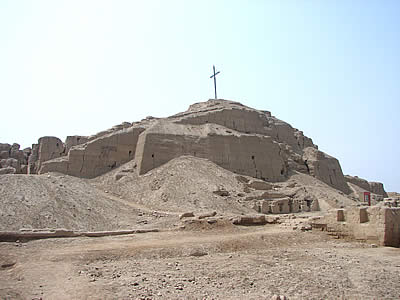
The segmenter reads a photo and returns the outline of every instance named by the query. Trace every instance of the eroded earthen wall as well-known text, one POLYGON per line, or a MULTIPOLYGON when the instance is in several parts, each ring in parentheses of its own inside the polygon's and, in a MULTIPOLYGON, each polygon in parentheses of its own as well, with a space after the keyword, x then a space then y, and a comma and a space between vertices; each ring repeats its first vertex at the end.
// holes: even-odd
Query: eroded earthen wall
POLYGON ((312 147, 307 147, 309 148, 304 149, 303 159, 307 166, 309 174, 322 181, 334 188, 340 190, 345 193, 349 195, 350 190, 345 179, 340 165, 337 159, 326 154, 312 147))
POLYGON ((289 124, 271 116, 270 112, 262 112, 254 110, 250 110, 245 108, 231 108, 227 109, 223 109, 209 110, 201 112, 184 115, 180 120, 175 122, 183 124, 201 125, 209 123, 218 124, 237 131, 248 134, 258 134, 270 136, 278 142, 283 142, 291 146, 293 150, 298 152, 307 147, 315 147, 311 139, 304 136, 302 132, 294 128, 289 124))
POLYGON ((136 161, 138 165, 139 174, 143 174, 154 168, 158 167, 172 159, 184 155, 190 155, 203 158, 206 158, 224 168, 232 171, 236 173, 263 179, 269 181, 279 181, 284 179, 287 172, 283 158, 280 155, 280 146, 269 137, 254 135, 228 135, 213 133, 201 135, 194 131, 190 134, 190 129, 182 128, 177 128, 174 135, 155 131, 143 132, 139 138, 136 155, 136 161), (188 130, 187 134, 182 134, 181 130, 188 130))
POLYGON ((105 173, 120 165, 129 161, 135 157, 136 145, 139 134, 145 129, 141 127, 131 127, 101 137, 84 144, 72 147, 69 151, 68 156, 58 159, 44 162, 40 170, 40 174, 52 171, 85 178, 92 178, 105 173))
POLYGON ((338 210, 334 213, 328 215, 320 222, 325 222, 331 229, 331 231, 335 231, 346 236, 350 236, 356 239, 375 243, 386 246, 400 247, 400 208, 391 208, 376 206, 371 207, 358 207, 338 210))
POLYGON ((400 208, 386 208, 384 209, 385 213, 385 226, 384 245, 389 246, 396 247, 400 247, 400 208))

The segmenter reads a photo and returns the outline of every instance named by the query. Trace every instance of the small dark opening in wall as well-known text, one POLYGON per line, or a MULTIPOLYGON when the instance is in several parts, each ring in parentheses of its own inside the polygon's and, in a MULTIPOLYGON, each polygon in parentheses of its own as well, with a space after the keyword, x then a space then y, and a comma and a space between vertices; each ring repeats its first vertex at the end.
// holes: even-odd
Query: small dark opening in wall
POLYGON ((284 169, 281 169, 280 174, 283 175, 284 173, 284 169))
POLYGON ((254 160, 255 158, 254 154, 252 157, 251 155, 251 159, 254 160))
POLYGON ((130 149, 129 154, 130 157, 132 153, 132 152, 130 149))
POLYGON ((152 154, 151 157, 154 158, 154 154, 152 154))
POLYGON ((80 140, 79 136, 77 139, 78 143, 80 140))
POLYGON ((307 169, 307 172, 310 173, 310 169, 308 165, 307 160, 305 160, 304 163, 307 169))
POLYGON ((59 143, 56 143, 57 148, 59 145, 59 143))

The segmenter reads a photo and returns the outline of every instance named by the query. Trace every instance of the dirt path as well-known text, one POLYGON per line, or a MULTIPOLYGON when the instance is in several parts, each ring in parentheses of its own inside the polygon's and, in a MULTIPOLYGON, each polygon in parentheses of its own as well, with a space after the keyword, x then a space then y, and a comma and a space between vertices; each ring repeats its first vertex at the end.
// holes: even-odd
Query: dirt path
MULTIPOLYGON (((121 197, 115 196, 109 193, 101 192, 100 190, 99 194, 100 193, 104 196, 102 197, 108 198, 114 201, 118 202, 122 204, 144 212, 150 213, 154 212, 154 209, 151 209, 145 206, 135 202, 126 200, 121 197)), ((164 214, 166 215, 177 216, 180 215, 177 213, 165 211, 158 210, 155 212, 164 214)))
POLYGON ((176 231, 114 237, 41 240, 21 244, 15 243, 0 243, 0 299, 201 299, 270 299, 273 294, 282 294, 292 299, 348 298, 353 299, 383 298, 394 299, 400 297, 400 249, 390 248, 372 248, 368 245, 331 239, 320 232, 307 233, 290 231, 281 227, 272 225, 268 226, 205 231, 176 231))

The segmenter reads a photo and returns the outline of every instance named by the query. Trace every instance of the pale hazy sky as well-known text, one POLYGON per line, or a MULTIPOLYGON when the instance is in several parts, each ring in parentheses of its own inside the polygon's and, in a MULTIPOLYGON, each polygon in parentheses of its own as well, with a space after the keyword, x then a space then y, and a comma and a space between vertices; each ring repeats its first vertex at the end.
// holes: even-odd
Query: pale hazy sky
POLYGON ((400 191, 399 119, 400 105, 400 0, 359 0, 315 1, 311 0, 187 1, 165 0, 161 1, 83 1, 34 1, 0 0, 0 7, 0 142, 18 142, 23 147, 31 146, 41 136, 52 135, 64 140, 67 135, 90 135, 126 121, 137 121, 149 115, 163 117, 186 110, 190 104, 213 98, 213 83, 210 77, 213 63, 221 72, 217 81, 219 98, 235 100, 259 109, 270 110, 272 114, 304 132, 325 152, 339 159, 344 173, 384 182, 387 191, 400 191))

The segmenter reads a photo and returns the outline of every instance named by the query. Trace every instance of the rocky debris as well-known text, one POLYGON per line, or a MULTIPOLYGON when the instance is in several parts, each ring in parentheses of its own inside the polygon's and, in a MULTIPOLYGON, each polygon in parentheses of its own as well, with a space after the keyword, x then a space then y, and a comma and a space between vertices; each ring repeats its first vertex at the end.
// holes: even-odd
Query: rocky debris
POLYGON ((285 296, 283 295, 274 295, 269 299, 272 300, 287 300, 289 299, 285 296))
POLYGON ((176 215, 167 215, 161 218, 152 214, 147 214, 139 217, 139 212, 143 212, 143 207, 137 208, 134 201, 125 201, 110 192, 106 194, 103 189, 98 189, 89 182, 75 177, 58 174, 35 175, 31 176, 17 174, 13 175, 0 175, 0 231, 16 231, 23 227, 40 229, 49 228, 64 228, 75 231, 105 231, 122 230, 140 226, 144 228, 155 227, 160 223, 167 224, 176 221, 176 215), (146 220, 147 224, 137 222, 146 220))
POLYGON ((186 213, 182 213, 179 217, 180 219, 193 217, 195 216, 193 212, 184 212, 186 213))
POLYGON ((239 182, 247 184, 247 183, 251 180, 247 178, 247 177, 239 175, 238 175, 235 177, 239 182))
POLYGON ((256 190, 270 190, 272 189, 272 185, 271 184, 267 182, 261 181, 252 180, 246 185, 250 188, 252 188, 256 190))
POLYGON ((230 193, 222 187, 218 187, 218 189, 212 192, 215 194, 223 197, 226 197, 230 195, 230 193))
POLYGON ((198 219, 203 219, 216 216, 217 212, 215 211, 210 212, 202 213, 198 215, 198 219))
POLYGON ((12 167, 9 166, 0 168, 0 175, 9 174, 14 174, 16 173, 16 169, 12 167))
POLYGON ((280 217, 276 216, 272 216, 268 215, 266 217, 265 215, 266 222, 269 224, 279 224, 280 222, 280 217))
POLYGON ((127 175, 126 173, 120 172, 121 173, 116 173, 115 176, 115 180, 117 181, 121 179, 123 177, 127 175))
POLYGON ((267 224, 267 220, 265 217, 265 215, 246 215, 244 216, 239 216, 232 219, 232 223, 235 225, 243 225, 247 226, 252 225, 263 225, 267 224))
MULTIPOLYGON (((0 160, 0 167, 3 168, 11 168, 15 169, 15 172, 13 172, 18 174, 21 173, 21 167, 20 163, 17 159, 13 158, 7 158, 9 159, 4 159, 0 160)), ((5 174, 7 174, 6 172, 5 174)))
POLYGON ((383 202, 380 203, 384 206, 391 207, 400 207, 400 197, 391 197, 389 198, 385 198, 383 202))
POLYGON ((241 192, 243 185, 235 179, 235 174, 216 165, 208 160, 189 156, 183 156, 173 160, 149 173, 140 176, 135 172, 128 172, 126 176, 121 180, 115 181, 114 175, 122 172, 123 169, 130 168, 135 164, 134 160, 113 171, 93 179, 93 182, 100 187, 131 202, 137 203, 156 210, 175 212, 179 215, 185 212, 193 212, 197 215, 199 213, 213 211, 236 214, 252 212, 251 208, 237 200, 242 197, 236 196, 237 192, 241 192), (212 192, 223 186, 225 190, 229 191, 230 195, 225 197, 219 196, 212 192))
POLYGON ((204 256, 209 254, 205 251, 200 249, 194 249, 193 251, 189 253, 189 256, 199 257, 204 256))

